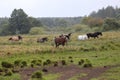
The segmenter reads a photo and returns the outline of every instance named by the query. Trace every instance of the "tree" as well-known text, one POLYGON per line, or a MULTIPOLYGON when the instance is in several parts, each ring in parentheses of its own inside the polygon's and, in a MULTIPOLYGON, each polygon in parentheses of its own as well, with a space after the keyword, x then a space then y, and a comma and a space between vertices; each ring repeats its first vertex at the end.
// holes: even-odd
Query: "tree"
POLYGON ((22 9, 17 9, 19 10, 15 9, 14 9, 12 13, 10 18, 9 19, 9 30, 11 33, 12 34, 24 34, 28 33, 31 27, 28 16, 22 9))
POLYGON ((104 23, 103 27, 105 31, 110 30, 116 30, 120 29, 120 25, 119 21, 114 18, 106 18, 104 22, 104 23))

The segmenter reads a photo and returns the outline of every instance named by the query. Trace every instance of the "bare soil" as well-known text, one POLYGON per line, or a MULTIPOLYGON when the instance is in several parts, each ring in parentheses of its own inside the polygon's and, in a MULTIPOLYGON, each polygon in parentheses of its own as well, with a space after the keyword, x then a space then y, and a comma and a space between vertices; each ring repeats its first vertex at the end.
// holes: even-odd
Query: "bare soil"
MULTIPOLYGON (((68 79, 78 75, 79 74, 83 74, 83 73, 87 75, 79 77, 78 76, 78 80, 90 80, 92 78, 97 78, 98 77, 107 70, 113 67, 118 67, 116 66, 107 66, 99 67, 93 68, 95 67, 87 68, 81 68, 77 65, 72 65, 68 66, 58 66, 56 67, 52 66, 44 68, 48 70, 49 71, 44 73, 46 74, 57 73, 63 74, 56 80, 68 80, 68 79)), ((43 70, 40 68, 27 68, 25 69, 21 69, 19 72, 21 76, 21 80, 29 80, 30 79, 33 72, 40 70, 43 70)))

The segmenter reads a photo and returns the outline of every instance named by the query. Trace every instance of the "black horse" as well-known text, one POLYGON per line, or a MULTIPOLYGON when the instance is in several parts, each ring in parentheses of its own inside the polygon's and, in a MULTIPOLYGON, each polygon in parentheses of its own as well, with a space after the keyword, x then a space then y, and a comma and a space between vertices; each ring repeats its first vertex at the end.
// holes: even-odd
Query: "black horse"
POLYGON ((89 40, 90 37, 93 37, 95 40, 95 38, 99 38, 99 34, 100 35, 102 36, 102 32, 96 32, 92 33, 88 33, 86 34, 89 40))
POLYGON ((38 38, 37 40, 38 44, 40 42, 41 43, 45 43, 43 42, 48 41, 48 38, 46 37, 42 37, 44 38, 38 38))
POLYGON ((94 34, 101 35, 102 37, 102 32, 94 32, 94 34))

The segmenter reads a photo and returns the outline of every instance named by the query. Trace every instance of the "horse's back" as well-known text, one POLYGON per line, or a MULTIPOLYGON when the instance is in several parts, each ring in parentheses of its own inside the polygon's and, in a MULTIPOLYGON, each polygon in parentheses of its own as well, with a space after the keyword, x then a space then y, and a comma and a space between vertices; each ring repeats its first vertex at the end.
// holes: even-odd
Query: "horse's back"
POLYGON ((88 39, 87 35, 79 35, 78 38, 78 40, 84 40, 88 39))

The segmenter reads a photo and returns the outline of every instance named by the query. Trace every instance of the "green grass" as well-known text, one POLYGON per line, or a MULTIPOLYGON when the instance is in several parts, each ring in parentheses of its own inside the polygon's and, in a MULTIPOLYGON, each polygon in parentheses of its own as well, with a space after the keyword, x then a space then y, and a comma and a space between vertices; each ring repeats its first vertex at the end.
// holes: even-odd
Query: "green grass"
POLYGON ((0 76, 0 80, 21 80, 20 77, 20 75, 18 74, 14 74, 11 76, 0 76))

